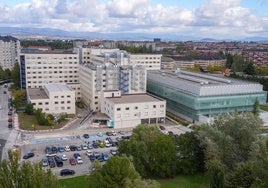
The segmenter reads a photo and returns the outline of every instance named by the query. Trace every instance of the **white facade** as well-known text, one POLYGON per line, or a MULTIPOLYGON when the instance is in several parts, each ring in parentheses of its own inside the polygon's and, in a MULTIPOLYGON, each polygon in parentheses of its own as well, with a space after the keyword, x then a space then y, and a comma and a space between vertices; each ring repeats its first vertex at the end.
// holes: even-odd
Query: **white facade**
POLYGON ((106 90, 121 90, 122 93, 132 94, 137 93, 146 93, 146 70, 141 66, 132 66, 102 65, 84 64, 86 65, 79 65, 79 78, 81 86, 81 100, 88 106, 95 111, 100 111, 100 103, 101 91, 106 90))
POLYGON ((121 95, 121 92, 117 90, 107 90, 102 92, 101 100, 101 112, 106 114, 110 118, 113 123, 114 128, 119 128, 134 127, 140 124, 144 124, 145 123, 149 124, 156 123, 162 123, 165 121, 166 111, 166 101, 151 95, 145 94, 135 94, 131 95, 129 94, 125 95, 121 95))
POLYGON ((34 109, 40 109, 47 114, 62 114, 60 113, 74 114, 76 113, 75 106, 75 91, 70 87, 66 85, 62 84, 46 84, 41 88, 27 89, 27 96, 28 102, 32 103, 34 107, 34 109))
POLYGON ((51 83, 63 83, 68 85, 72 87, 76 92, 76 100, 80 100, 80 87, 78 75, 79 75, 78 70, 79 59, 77 53, 66 52, 60 51, 46 51, 48 52, 32 53, 26 53, 21 56, 22 65, 24 66, 25 70, 24 80, 25 84, 26 84, 25 88, 39 88, 46 84, 51 83))
POLYGON ((20 41, 19 40, 15 38, 10 36, 2 37, 0 35, 0 66, 4 69, 13 69, 15 63, 19 63, 20 43, 20 41))
POLYGON ((161 60, 162 54, 131 54, 125 51, 117 49, 113 49, 93 48, 77 48, 79 49, 76 49, 80 51, 81 59, 80 63, 101 63, 99 64, 111 63, 115 65, 140 65, 144 66, 147 70, 160 70, 161 68, 161 60))

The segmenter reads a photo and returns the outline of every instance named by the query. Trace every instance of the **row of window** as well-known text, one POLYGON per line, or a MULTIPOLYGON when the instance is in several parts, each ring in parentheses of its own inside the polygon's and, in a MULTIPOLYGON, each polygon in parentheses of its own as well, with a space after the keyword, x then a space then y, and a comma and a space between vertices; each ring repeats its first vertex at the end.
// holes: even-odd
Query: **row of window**
POLYGON ((77 59, 77 57, 67 57, 69 58, 65 57, 51 57, 47 56, 43 57, 29 56, 26 56, 26 59, 58 59, 56 60, 63 59, 77 59))
MULTIPOLYGON (((46 80, 42 81, 37 81, 39 82, 35 81, 27 81, 27 84, 35 84, 40 83, 38 84, 49 83, 55 83, 53 79, 53 82, 52 80, 48 81, 49 80, 46 80)), ((79 81, 77 80, 66 80, 62 81, 64 80, 59 80, 59 83, 79 83, 79 81)), ((51 76, 50 78, 52 78, 51 76)))
MULTIPOLYGON (((122 114, 118 114, 117 113, 116 118, 126 117, 130 117, 131 115, 136 117, 147 116, 150 114, 147 112, 142 113, 144 114, 138 113, 130 114, 128 113, 122 114)), ((152 115, 156 115, 156 111, 152 111, 151 114, 152 115)), ((164 115, 164 111, 160 111, 159 114, 160 115, 164 115)))
MULTIPOLYGON (((149 105, 144 105, 144 109, 148 109, 149 107, 149 105)), ((136 107, 135 105, 134 110, 138 110, 139 109, 137 105, 136 107)), ((125 107, 125 110, 130 110, 130 107, 125 107)), ((160 105, 160 108, 164 108, 165 105, 160 105)), ((121 108, 118 108, 115 110, 120 111, 121 111, 121 108)), ((155 108, 158 106, 156 105, 151 106, 154 108, 155 108)), ((108 106, 109 108, 109 103, 108 106)), ((106 105, 106 102, 105 103, 106 105)))
MULTIPOLYGON (((44 102, 44 105, 49 105, 49 102, 44 102)), ((65 102, 66 101, 61 101, 60 103, 62 104, 66 104, 65 103, 65 102)), ((59 102, 59 101, 55 101, 54 104, 59 104, 59 102)), ((38 105, 43 105, 43 102, 39 102, 38 105)), ((69 104, 71 103, 71 101, 67 101, 66 103, 69 104)), ((31 103, 34 105, 36 105, 36 103, 31 103)))
POLYGON ((72 68, 77 69, 79 69, 75 66, 59 66, 61 67, 57 66, 49 67, 35 66, 27 66, 27 68, 26 66, 27 70, 32 69, 54 69, 52 70, 57 69, 59 68, 60 69, 74 69, 72 68))

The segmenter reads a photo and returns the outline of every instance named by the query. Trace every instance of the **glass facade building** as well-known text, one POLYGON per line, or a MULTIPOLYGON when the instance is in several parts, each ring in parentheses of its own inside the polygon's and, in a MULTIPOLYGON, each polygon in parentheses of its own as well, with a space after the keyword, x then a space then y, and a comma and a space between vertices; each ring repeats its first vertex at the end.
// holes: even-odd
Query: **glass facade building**
POLYGON ((167 110, 175 114, 183 117, 187 117, 188 120, 199 121, 200 116, 208 116, 216 114, 238 111, 252 111, 254 102, 258 100, 260 104, 265 104, 267 92, 262 90, 262 85, 255 83, 221 78, 205 75, 183 71, 175 73, 170 71, 154 71, 152 72, 148 72, 147 87, 147 92, 160 97, 167 101, 167 110))

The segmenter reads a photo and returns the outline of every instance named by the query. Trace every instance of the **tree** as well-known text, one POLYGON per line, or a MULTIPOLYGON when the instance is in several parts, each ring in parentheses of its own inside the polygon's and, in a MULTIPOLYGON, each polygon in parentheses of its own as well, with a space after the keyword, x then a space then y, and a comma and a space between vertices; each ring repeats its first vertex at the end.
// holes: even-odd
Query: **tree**
POLYGON ((37 121, 39 125, 49 125, 49 123, 45 116, 45 112, 44 114, 41 109, 37 109, 35 114, 36 116, 37 121))
POLYGON ((220 162, 216 160, 212 160, 214 161, 210 161, 208 165, 209 173, 210 184, 210 188, 224 188, 225 182, 225 175, 224 168, 220 162))
POLYGON ((13 70, 11 72, 13 83, 13 87, 17 89, 20 88, 21 88, 20 85, 20 68, 18 63, 15 63, 13 70))
POLYGON ((255 68, 252 62, 247 62, 247 65, 244 71, 246 74, 251 75, 255 75, 256 73, 255 68))
POLYGON ((51 187, 56 188, 60 186, 58 186, 57 177, 52 173, 51 169, 43 170, 41 165, 40 163, 36 163, 24 162, 21 164, 19 164, 20 155, 20 151, 13 151, 9 150, 8 153, 9 160, 4 160, 1 162, 0 173, 0 186, 6 188, 44 188, 51 187))
POLYGON ((253 105, 253 111, 252 112, 253 114, 258 116, 259 114, 259 108, 260 108, 258 99, 256 97, 256 99, 253 105))
POLYGON ((129 158, 125 156, 119 157, 120 156, 115 156, 108 160, 103 166, 98 162, 93 164, 92 172, 89 176, 89 188, 98 188, 105 187, 110 188, 108 187, 119 188, 123 188, 128 187, 132 188, 136 187, 155 188, 160 187, 158 183, 156 181, 152 180, 142 180, 140 175, 139 174, 135 169, 134 165, 133 164, 129 158))
MULTIPOLYGON (((215 167, 211 168, 211 164, 215 161, 221 166, 221 170, 227 181, 225 181, 225 186, 230 186, 230 182, 236 182, 239 188, 241 185, 242 187, 243 177, 237 175, 243 171, 245 171, 244 176, 250 176, 254 173, 247 164, 251 161, 252 157, 256 152, 255 146, 259 139, 259 133, 262 122, 260 118, 252 113, 248 112, 241 113, 236 112, 228 114, 222 114, 218 116, 214 117, 214 119, 210 124, 201 126, 200 130, 198 132, 201 140, 204 145, 205 149, 206 165, 208 169, 209 173, 215 174, 215 167)), ((247 180, 249 181, 244 184, 255 184, 255 178, 247 180)))
POLYGON ((13 99, 12 101, 12 105, 16 107, 14 108, 17 108, 21 106, 22 102, 26 100, 26 91, 24 90, 20 89, 18 90, 12 90, 13 99))
POLYGON ((162 134, 157 128, 153 126, 143 125, 138 125, 133 131, 131 139, 128 141, 121 141, 119 146, 119 150, 118 150, 120 154, 125 154, 133 157, 133 162, 135 167, 142 177, 159 177, 161 178, 166 177, 170 177, 174 176, 174 173, 176 169, 176 150, 174 140, 174 138, 170 136, 162 134))
POLYGON ((201 142, 198 137, 197 131, 193 131, 191 132, 187 132, 184 134, 178 135, 180 136, 176 138, 177 154, 178 152, 179 156, 177 159, 177 168, 178 172, 185 174, 193 174, 197 172, 204 172, 205 168, 204 160, 205 162, 204 153, 204 148, 201 144, 201 142))
POLYGON ((33 115, 34 114, 34 110, 33 105, 32 103, 28 103, 26 106, 25 111, 24 112, 29 115, 33 115))

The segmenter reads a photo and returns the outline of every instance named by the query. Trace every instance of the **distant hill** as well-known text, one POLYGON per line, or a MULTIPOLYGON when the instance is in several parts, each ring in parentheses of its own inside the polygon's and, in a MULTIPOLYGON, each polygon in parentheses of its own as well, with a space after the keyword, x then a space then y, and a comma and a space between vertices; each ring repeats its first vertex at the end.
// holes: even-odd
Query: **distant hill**
MULTIPOLYGON (((40 38, 49 38, 53 37, 57 38, 61 38, 84 39, 82 38, 90 39, 88 38, 94 39, 98 38, 102 39, 111 40, 146 40, 151 41, 155 38, 160 38, 164 41, 188 41, 186 40, 199 41, 214 42, 225 41, 211 38, 201 38, 197 36, 192 36, 182 35, 177 33, 173 34, 167 34, 145 33, 109 33, 87 32, 72 32, 58 29, 44 28, 37 28, 15 27, 0 27, 0 35, 11 35, 21 39, 22 38, 27 38, 31 37, 40 38)), ((268 41, 268 37, 249 37, 240 41, 268 41)), ((238 41, 238 39, 235 40, 238 41)))

